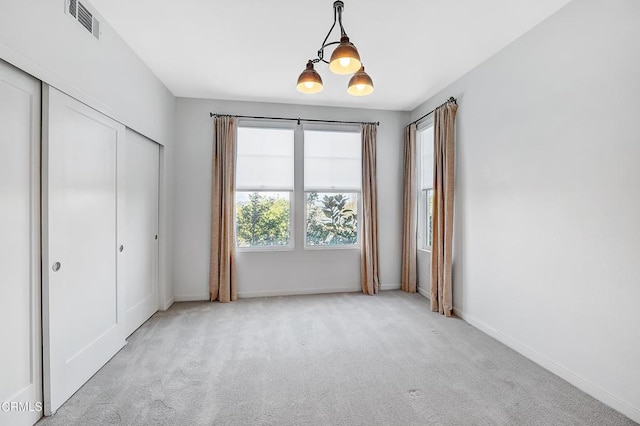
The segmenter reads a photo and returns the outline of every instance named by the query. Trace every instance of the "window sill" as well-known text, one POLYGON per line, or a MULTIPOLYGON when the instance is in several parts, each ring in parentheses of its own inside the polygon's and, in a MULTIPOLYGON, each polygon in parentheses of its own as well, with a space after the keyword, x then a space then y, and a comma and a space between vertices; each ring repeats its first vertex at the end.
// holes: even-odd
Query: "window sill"
POLYGON ((254 253, 277 252, 291 252, 295 250, 295 248, 290 246, 273 247, 267 246, 262 247, 236 247, 236 253, 254 253))
POLYGON ((336 246, 328 245, 313 245, 311 246, 305 246, 304 249, 307 250, 356 250, 360 251, 361 249, 360 245, 334 245, 336 246))
POLYGON ((417 251, 427 253, 431 253, 431 249, 418 248, 417 251))

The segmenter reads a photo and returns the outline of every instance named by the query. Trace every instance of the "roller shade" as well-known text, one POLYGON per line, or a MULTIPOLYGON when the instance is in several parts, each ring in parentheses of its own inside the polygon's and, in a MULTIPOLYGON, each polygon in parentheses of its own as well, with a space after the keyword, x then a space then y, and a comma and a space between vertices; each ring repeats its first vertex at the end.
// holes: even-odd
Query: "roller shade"
POLYGON ((433 166, 434 158, 433 154, 434 146, 434 132, 433 125, 418 132, 421 156, 421 189, 433 188, 433 166))
POLYGON ((258 190, 262 189, 290 191, 294 189, 294 131, 290 129, 271 129, 244 127, 239 127, 237 138, 236 190, 258 190))
POLYGON ((306 191, 323 190, 347 190, 360 191, 362 179, 361 172, 361 134, 357 132, 348 132, 305 130, 304 135, 304 185, 306 191))

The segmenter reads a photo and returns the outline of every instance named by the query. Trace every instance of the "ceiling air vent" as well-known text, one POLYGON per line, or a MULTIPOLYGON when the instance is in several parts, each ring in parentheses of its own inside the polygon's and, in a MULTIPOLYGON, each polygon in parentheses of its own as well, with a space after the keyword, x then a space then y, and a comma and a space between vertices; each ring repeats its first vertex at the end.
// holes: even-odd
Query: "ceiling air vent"
POLYGON ((67 0, 67 12, 89 32, 97 39, 99 39, 100 32, 99 29, 99 22, 93 15, 87 7, 81 2, 77 0, 67 0))

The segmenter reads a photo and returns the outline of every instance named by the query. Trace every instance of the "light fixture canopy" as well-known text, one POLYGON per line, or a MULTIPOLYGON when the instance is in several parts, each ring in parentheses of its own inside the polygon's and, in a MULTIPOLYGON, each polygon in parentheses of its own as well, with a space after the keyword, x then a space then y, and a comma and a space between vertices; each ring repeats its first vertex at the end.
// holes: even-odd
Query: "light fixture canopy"
POLYGON ((374 90, 373 82, 369 75, 365 71, 364 65, 362 66, 358 72, 353 75, 349 82, 347 91, 350 95, 357 96, 365 96, 371 94, 374 90))
POLYGON ((307 94, 319 93, 323 88, 322 80, 319 74, 315 71, 314 66, 315 63, 323 62, 329 64, 329 68, 332 72, 342 75, 354 74, 349 83, 347 92, 352 95, 357 96, 364 96, 373 92, 373 83, 369 75, 365 73, 361 62, 359 53, 354 44, 350 42, 342 23, 342 12, 344 8, 344 2, 339 0, 334 2, 334 21, 317 54, 317 58, 309 60, 304 71, 300 75, 298 79, 297 88, 300 92, 307 94), (340 41, 327 42, 337 23, 341 33, 340 41), (324 57, 326 48, 334 45, 338 45, 332 53, 329 62, 324 57))
POLYGON ((306 94, 310 94, 317 93, 323 90, 323 84, 320 75, 316 72, 314 68, 313 61, 309 60, 304 71, 300 75, 297 82, 297 90, 301 92, 306 94))

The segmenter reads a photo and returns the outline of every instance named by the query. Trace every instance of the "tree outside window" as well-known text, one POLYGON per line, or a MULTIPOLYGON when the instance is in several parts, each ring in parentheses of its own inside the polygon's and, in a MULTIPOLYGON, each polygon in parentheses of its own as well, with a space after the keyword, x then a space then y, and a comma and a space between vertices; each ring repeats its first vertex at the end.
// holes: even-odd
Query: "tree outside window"
POLYGON ((306 226, 306 242, 308 246, 325 245, 350 245, 357 244, 357 219, 357 193, 328 193, 308 192, 306 198, 307 221, 306 226))
POLYGON ((289 193, 275 192, 238 192, 236 200, 236 235, 238 247, 273 246, 286 246, 290 244, 290 208, 289 193))

